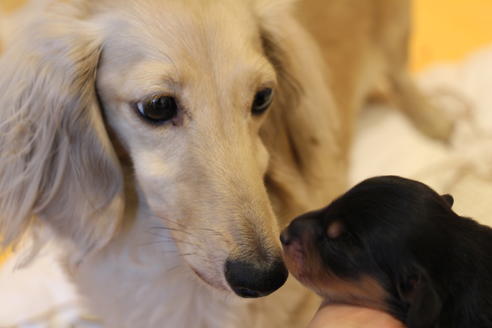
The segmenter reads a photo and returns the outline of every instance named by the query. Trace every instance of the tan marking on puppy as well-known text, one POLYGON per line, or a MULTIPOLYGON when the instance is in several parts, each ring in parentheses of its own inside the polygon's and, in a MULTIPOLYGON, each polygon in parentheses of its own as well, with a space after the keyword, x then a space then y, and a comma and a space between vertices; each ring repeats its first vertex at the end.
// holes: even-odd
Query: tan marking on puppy
POLYGON ((342 223, 339 221, 335 221, 328 226, 327 230, 327 234, 329 238, 335 239, 339 237, 344 231, 344 227, 342 223))

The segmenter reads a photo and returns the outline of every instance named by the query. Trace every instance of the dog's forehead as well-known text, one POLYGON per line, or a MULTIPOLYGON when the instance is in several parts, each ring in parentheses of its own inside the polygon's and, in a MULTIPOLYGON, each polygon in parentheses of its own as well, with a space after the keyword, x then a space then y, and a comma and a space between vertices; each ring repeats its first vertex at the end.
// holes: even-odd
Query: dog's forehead
POLYGON ((258 23, 252 6, 248 6, 249 1, 157 1, 146 0, 138 2, 138 10, 133 8, 124 8, 104 15, 103 21, 107 42, 105 47, 116 52, 125 49, 126 53, 133 54, 139 53, 155 59, 168 60, 203 66, 212 65, 214 60, 220 60, 223 65, 251 50, 261 51, 261 42, 258 23), (223 55, 230 55, 226 57, 218 57, 218 52, 223 55))
POLYGON ((274 82, 276 78, 274 71, 263 52, 259 20, 251 1, 162 1, 145 0, 139 3, 138 10, 130 8, 121 9, 105 14, 102 19, 105 32, 104 63, 110 65, 114 71, 129 75, 131 79, 136 79, 135 84, 143 89, 150 90, 143 84, 156 85, 163 80, 171 80, 183 85, 193 83, 202 87, 215 85, 214 90, 226 91, 235 85, 242 85, 247 88, 255 82, 254 88, 264 82, 274 82))

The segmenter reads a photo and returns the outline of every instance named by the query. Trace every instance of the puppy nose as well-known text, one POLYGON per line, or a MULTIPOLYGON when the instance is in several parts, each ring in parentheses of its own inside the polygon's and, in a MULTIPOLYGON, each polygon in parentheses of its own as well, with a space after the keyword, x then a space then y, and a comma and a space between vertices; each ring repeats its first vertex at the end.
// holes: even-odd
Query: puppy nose
POLYGON ((288 228, 284 229, 280 236, 280 240, 283 246, 287 246, 291 243, 291 239, 288 230, 288 228))
POLYGON ((227 260, 225 266, 225 277, 232 290, 239 296, 245 298, 255 298, 265 296, 273 292, 282 286, 285 282, 288 276, 288 272, 284 264, 281 259, 277 259, 267 266, 266 268, 262 268, 253 263, 239 260, 227 260))

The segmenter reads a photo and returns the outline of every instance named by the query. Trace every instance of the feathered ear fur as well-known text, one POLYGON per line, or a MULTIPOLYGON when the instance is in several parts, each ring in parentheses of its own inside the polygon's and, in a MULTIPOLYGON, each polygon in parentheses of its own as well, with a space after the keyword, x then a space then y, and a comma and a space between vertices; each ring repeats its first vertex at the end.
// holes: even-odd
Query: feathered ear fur
POLYGON ((59 16, 53 12, 26 29, 17 42, 9 47, 0 59, 0 231, 4 244, 18 241, 34 221, 48 224, 58 237, 75 243, 77 249, 84 254, 92 249, 102 247, 114 233, 123 209, 122 185, 123 181, 120 167, 104 126, 95 88, 97 66, 101 48, 98 31, 81 18, 82 14, 76 8, 63 7, 59 16))
POLYGON ((270 154, 269 170, 266 177, 266 182, 275 210, 281 221, 286 222, 294 216, 310 209, 323 206, 336 190, 345 186, 344 172, 344 154, 339 146, 341 133, 337 110, 327 83, 327 72, 317 46, 296 20, 291 13, 296 1, 290 0, 277 0, 271 1, 257 0, 257 10, 264 53, 276 70, 278 85, 275 98, 261 133, 262 138, 270 154), (327 165, 326 158, 332 158, 331 165, 327 165))
POLYGON ((411 274, 402 275, 398 284, 397 289, 399 297, 408 307, 405 320, 406 326, 410 328, 427 328, 434 327, 442 309, 442 301, 434 286, 434 285, 424 269, 416 267, 414 272, 411 274))

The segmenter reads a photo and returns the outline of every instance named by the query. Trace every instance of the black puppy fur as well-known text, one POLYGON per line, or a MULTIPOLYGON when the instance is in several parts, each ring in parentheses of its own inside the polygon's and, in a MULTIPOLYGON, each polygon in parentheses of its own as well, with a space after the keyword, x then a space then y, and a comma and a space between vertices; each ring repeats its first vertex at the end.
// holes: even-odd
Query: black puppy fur
POLYGON ((309 239, 310 247, 300 251, 317 252, 322 265, 315 266, 345 281, 357 281, 358 277, 368 276, 375 280, 385 292, 383 309, 411 328, 488 328, 492 327, 492 229, 467 218, 459 216, 452 210, 453 198, 449 195, 441 196, 427 186, 419 182, 395 176, 383 176, 365 180, 337 199, 326 208, 305 214, 294 220, 281 236, 285 251, 286 262, 294 275, 299 278, 294 271, 310 263, 303 261, 301 266, 289 266, 295 256, 289 255, 288 248, 294 242, 309 239), (330 228, 335 223, 337 228, 330 228))

